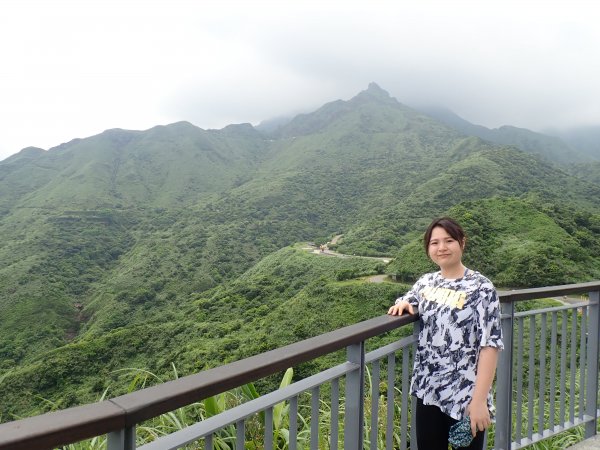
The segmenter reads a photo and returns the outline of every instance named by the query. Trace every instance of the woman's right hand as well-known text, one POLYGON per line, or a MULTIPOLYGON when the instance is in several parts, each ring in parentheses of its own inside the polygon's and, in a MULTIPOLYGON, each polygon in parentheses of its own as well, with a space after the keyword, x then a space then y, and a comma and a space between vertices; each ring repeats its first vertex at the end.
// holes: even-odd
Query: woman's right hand
POLYGON ((401 300, 401 301, 397 303, 389 308, 388 313, 390 315, 402 315, 403 311, 407 311, 411 314, 414 314, 413 306, 407 301, 403 300, 401 300))

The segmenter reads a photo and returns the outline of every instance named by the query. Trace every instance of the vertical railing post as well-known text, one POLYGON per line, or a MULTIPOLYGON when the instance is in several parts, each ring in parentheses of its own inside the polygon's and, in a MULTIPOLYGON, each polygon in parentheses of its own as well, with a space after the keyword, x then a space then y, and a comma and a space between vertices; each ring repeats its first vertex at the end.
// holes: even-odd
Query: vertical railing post
POLYGON ((358 365, 357 369, 347 374, 346 379, 345 398, 344 439, 344 450, 358 450, 363 448, 362 444, 363 438, 364 398, 364 385, 365 359, 364 342, 347 346, 347 357, 348 361, 358 365))
MULTIPOLYGON (((587 381, 586 390, 586 415, 593 418, 593 422, 587 422, 585 428, 585 439, 590 438, 596 434, 598 414, 598 395, 599 343, 598 345, 600 326, 600 306, 599 291, 595 291, 589 293, 589 302, 587 336, 587 372, 586 377, 587 381)), ((582 366, 581 371, 585 370, 582 366)))
MULTIPOLYGON (((418 449, 418 445, 416 437, 416 406, 417 402, 415 397, 411 395, 411 429, 410 442, 411 444, 409 448, 412 449, 414 445, 415 450, 421 450, 423 449, 418 449)), ((413 336, 415 337, 415 341, 412 346, 413 354, 413 367, 414 365, 414 355, 416 355, 419 341, 419 336, 421 329, 420 320, 413 323, 413 336)), ((403 396, 410 395, 409 392, 403 392, 402 394, 403 396)))
POLYGON ((107 434, 107 450, 135 450, 136 446, 136 435, 135 426, 134 426, 112 432, 107 434))
POLYGON ((514 304, 511 300, 509 303, 502 303, 501 306, 502 327, 504 350, 500 352, 499 357, 497 373, 496 394, 496 404, 497 408, 494 449, 499 450, 508 450, 511 448, 512 436, 512 364, 513 342, 514 304))

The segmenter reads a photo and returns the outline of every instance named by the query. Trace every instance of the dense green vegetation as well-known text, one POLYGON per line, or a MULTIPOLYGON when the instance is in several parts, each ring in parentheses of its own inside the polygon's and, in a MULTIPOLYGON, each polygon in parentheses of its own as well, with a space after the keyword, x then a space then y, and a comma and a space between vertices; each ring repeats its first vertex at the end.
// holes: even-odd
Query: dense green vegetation
POLYGON ((574 164, 567 167, 567 170, 575 176, 596 184, 600 184, 600 161, 586 163, 574 164))
MULTIPOLYGON (((600 250, 600 215, 578 211, 569 207, 560 207, 555 204, 546 204, 535 198, 493 198, 474 202, 463 202, 449 209, 449 214, 462 223, 468 236, 465 262, 493 279, 497 285, 507 287, 528 287, 570 283, 574 281, 600 277, 600 265, 596 256, 600 250)), ((388 272, 397 274, 403 280, 412 280, 425 271, 434 268, 425 256, 422 242, 414 241, 404 247, 394 262, 387 268, 388 272)))
MULTIPOLYGON (((246 124, 206 131, 183 122, 142 132, 110 130, 94 137, 72 141, 47 152, 30 148, 0 163, 0 355, 0 421, 95 400, 109 387, 108 396, 126 391, 121 368, 142 367, 163 377, 175 364, 183 375, 303 339, 380 314, 419 274, 431 267, 422 252, 421 232, 434 215, 451 214, 463 222, 469 235, 467 263, 490 277, 500 287, 535 286, 597 279, 600 274, 600 184, 578 178, 537 156, 469 137, 399 103, 374 84, 351 100, 333 102, 265 134, 246 124), (356 257, 340 258, 309 253, 299 242, 324 243, 341 234, 342 238, 331 248, 356 257), (402 283, 369 283, 368 277, 383 273, 396 275, 402 283), (357 256, 386 256, 395 260, 389 264, 357 256)), ((296 377, 318 369, 319 362, 296 369, 296 377)))

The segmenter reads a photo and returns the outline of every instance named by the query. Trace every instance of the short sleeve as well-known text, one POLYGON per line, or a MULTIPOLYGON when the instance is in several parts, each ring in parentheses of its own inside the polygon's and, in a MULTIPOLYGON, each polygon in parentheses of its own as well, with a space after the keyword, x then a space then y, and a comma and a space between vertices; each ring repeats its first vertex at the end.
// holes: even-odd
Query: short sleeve
POLYGON ((502 339, 502 334, 500 308, 500 303, 497 291, 490 281, 481 284, 480 291, 482 299, 479 305, 479 327, 482 332, 481 336, 480 347, 494 347, 502 350, 504 347, 502 339))
POLYGON ((404 300, 414 307, 418 307, 419 303, 419 293, 423 287, 423 277, 421 277, 413 286, 411 289, 402 296, 396 299, 395 304, 399 303, 400 301, 404 300))

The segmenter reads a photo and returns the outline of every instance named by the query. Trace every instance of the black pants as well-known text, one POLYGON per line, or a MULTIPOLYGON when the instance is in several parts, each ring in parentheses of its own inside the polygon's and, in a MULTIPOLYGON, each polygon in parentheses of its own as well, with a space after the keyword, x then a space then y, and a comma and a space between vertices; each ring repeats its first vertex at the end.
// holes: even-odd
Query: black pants
MULTIPOLYGON (((458 421, 444 413, 436 406, 428 405, 424 405, 421 399, 417 398, 416 419, 416 431, 418 450, 448 450, 448 438, 449 428, 458 421)), ((483 448, 485 431, 478 431, 474 439, 468 447, 461 447, 461 449, 476 450, 482 450, 483 448)))

